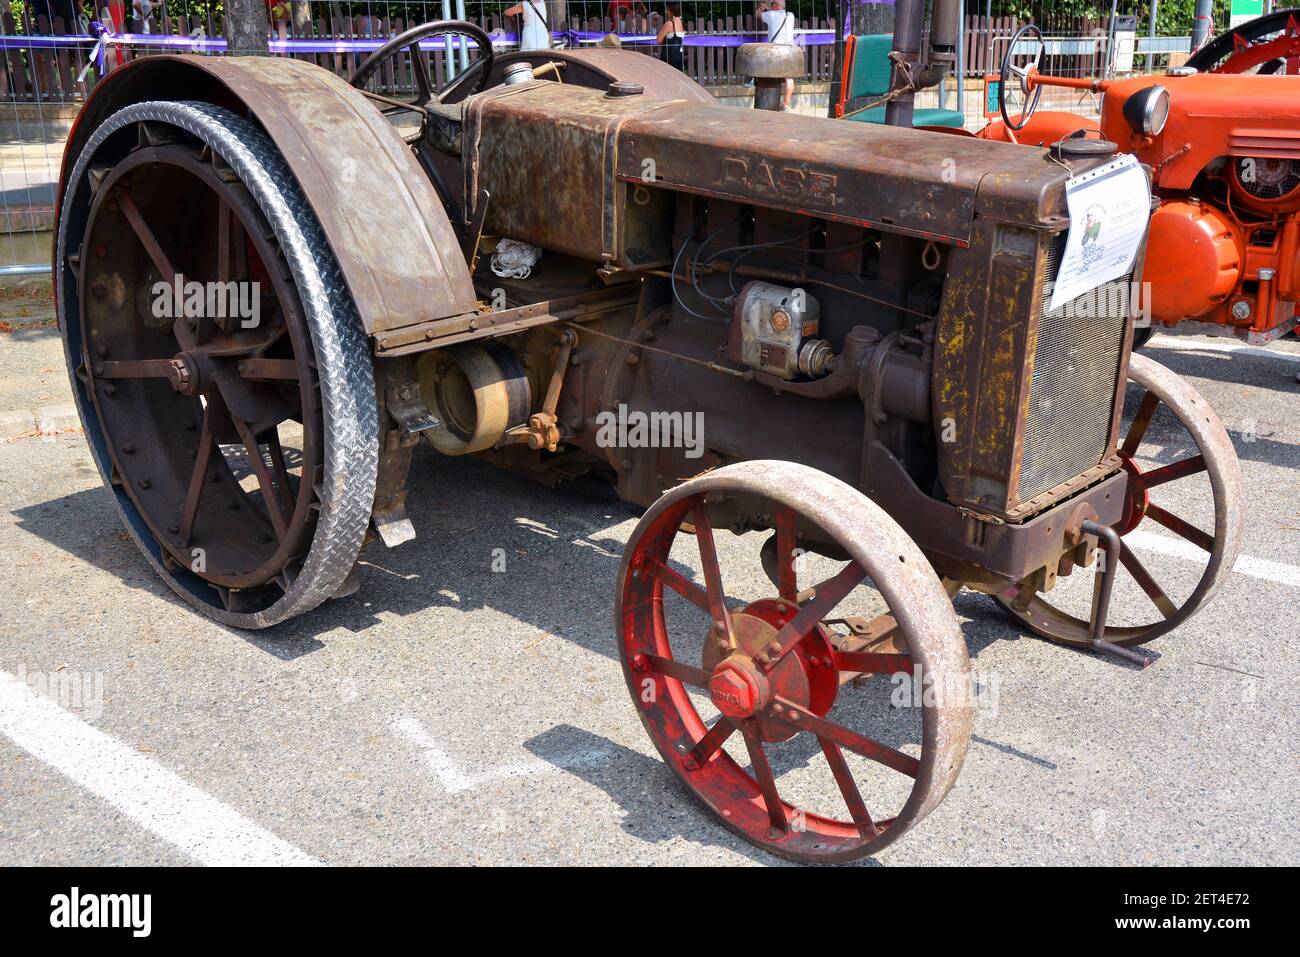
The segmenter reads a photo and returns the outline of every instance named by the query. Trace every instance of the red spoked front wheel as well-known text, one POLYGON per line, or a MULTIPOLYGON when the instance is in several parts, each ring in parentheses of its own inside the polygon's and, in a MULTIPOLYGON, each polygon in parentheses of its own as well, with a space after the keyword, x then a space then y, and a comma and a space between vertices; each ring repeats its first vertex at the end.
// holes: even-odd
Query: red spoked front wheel
POLYGON ((732 465, 691 480, 664 495, 642 518, 626 550, 619 580, 616 619, 626 679, 644 725, 664 759, 688 788, 734 832, 777 855, 808 862, 849 860, 876 852, 925 817, 944 798, 960 771, 971 731, 970 665, 948 594, 921 552, 893 520, 861 493, 818 470, 788 462, 757 461, 732 465), (764 575, 759 535, 718 535, 724 525, 735 532, 775 529, 776 586, 764 575))
MULTIPOLYGON (((1104 639, 1120 646, 1136 646, 1173 631, 1209 602, 1233 570, 1243 539, 1242 478, 1239 462, 1228 433, 1208 403, 1180 376, 1144 355, 1130 355, 1129 380, 1141 397, 1131 417, 1127 417, 1118 453, 1128 474, 1124 511, 1116 530, 1122 537, 1120 563, 1104 639)), ((1009 585, 995 597, 1032 632, 1062 643, 1085 648, 1091 641, 1092 576, 1075 574, 1056 582, 1050 591, 1032 593, 1028 583, 1009 585)))

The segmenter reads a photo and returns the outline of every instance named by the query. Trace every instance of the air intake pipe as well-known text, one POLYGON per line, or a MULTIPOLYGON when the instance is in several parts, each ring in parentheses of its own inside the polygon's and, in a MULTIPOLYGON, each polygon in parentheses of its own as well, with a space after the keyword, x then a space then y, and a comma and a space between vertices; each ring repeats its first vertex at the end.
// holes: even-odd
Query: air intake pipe
POLYGON ((925 0, 896 0, 894 40, 891 58, 894 63, 891 91, 898 91, 886 105, 886 123, 897 126, 912 126, 914 92, 939 84, 955 64, 958 38, 959 0, 932 0, 930 40, 922 60, 921 40, 925 19, 925 0))

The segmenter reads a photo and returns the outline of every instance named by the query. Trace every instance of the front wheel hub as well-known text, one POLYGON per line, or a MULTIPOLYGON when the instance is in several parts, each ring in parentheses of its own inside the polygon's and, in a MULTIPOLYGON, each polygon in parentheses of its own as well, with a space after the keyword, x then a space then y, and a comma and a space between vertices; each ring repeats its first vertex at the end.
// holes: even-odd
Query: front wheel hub
POLYGON ((748 718, 765 709, 772 700, 771 688, 766 678, 755 666, 752 660, 743 655, 732 655, 717 666, 709 683, 709 691, 714 704, 722 714, 732 718, 748 718))

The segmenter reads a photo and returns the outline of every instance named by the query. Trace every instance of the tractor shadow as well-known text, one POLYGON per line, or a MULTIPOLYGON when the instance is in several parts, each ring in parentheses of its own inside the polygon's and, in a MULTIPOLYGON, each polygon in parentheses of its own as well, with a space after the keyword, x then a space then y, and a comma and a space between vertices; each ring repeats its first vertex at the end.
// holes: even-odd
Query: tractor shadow
MULTIPOLYGON (((395 616, 426 616, 439 610, 470 612, 486 608, 611 660, 618 659, 613 629, 614 586, 628 529, 640 510, 619 500, 604 481, 590 480, 552 490, 474 460, 445 458, 426 450, 418 455, 411 474, 410 509, 420 538, 390 552, 375 543, 364 558, 360 593, 330 602, 308 615, 256 634, 227 629, 233 636, 284 662, 321 650, 341 631, 361 635, 395 616), (504 571, 493 571, 494 559, 505 558, 504 571)), ((657 843, 679 839, 728 849, 762 864, 790 863, 755 848, 719 826, 709 811, 686 797, 674 774, 661 762, 584 729, 560 723, 522 742, 524 747, 561 770, 606 792, 622 811, 620 826, 636 839, 657 843), (565 754, 600 753, 599 760, 574 763, 565 754)), ((106 489, 97 487, 16 511, 19 527, 109 574, 126 585, 175 603, 179 615, 193 614, 158 577, 123 531, 106 489)), ((919 743, 919 722, 890 711, 888 679, 876 677, 863 698, 870 700, 851 725, 894 749, 919 743)), ((956 602, 972 658, 997 641, 1026 637, 984 596, 962 594, 956 602)), ((801 735, 768 754, 778 778, 823 759, 812 736, 801 735)), ((1051 763, 995 741, 976 740, 1043 768, 1051 763)))
MULTIPOLYGON (((697 845, 722 848, 765 866, 801 866, 793 862, 765 852, 732 834, 718 823, 718 818, 693 799, 687 796, 680 782, 663 762, 617 744, 600 735, 567 724, 555 726, 525 741, 524 747, 539 758, 607 794, 622 812, 619 824, 623 831, 637 840, 655 845, 680 839, 697 845), (568 762, 564 756, 575 753, 599 753, 605 757, 601 762, 568 762)), ((883 866, 873 857, 851 863, 857 866, 883 866)), ((783 769, 773 760, 773 771, 779 776, 783 769)))
MULTIPOLYGON (((1271 355, 1260 355, 1250 352, 1225 352, 1214 349, 1197 350, 1191 343, 1174 348, 1160 348, 1160 337, 1156 336, 1151 347, 1142 353, 1182 376, 1194 379, 1205 379, 1219 384, 1248 386, 1256 388, 1274 390, 1294 396, 1300 394, 1300 385, 1294 378, 1300 371, 1300 362, 1291 361, 1292 353, 1278 351, 1271 355)), ((1224 409, 1220 414, 1230 414, 1230 410, 1224 409)))
MULTIPOLYGON (((603 479, 593 478, 552 489, 472 459, 446 457, 421 448, 411 470, 408 509, 419 533, 417 539, 391 551, 374 542, 362 556, 361 587, 356 595, 328 601, 313 612, 260 632, 224 630, 283 661, 325 648, 322 638, 340 630, 360 635, 395 616, 405 618, 444 609, 466 612, 488 609, 613 660, 617 655, 613 633, 614 590, 624 542, 613 529, 638 517, 640 509, 621 500, 603 479)), ((124 584, 174 602, 187 614, 195 614, 161 581, 124 532, 106 489, 99 487, 15 510, 21 529, 106 572, 124 584)), ((957 600, 972 657, 996 640, 1025 637, 990 601, 966 593, 957 600)), ((692 570, 678 564, 680 572, 694 578, 692 570)))
MULTIPOLYGON (((1293 375, 1300 370, 1300 364, 1276 360, 1245 361, 1243 356, 1223 353, 1165 350, 1153 352, 1152 357, 1182 377, 1207 379, 1219 384, 1278 389, 1300 397, 1300 383, 1295 383, 1293 375)), ((1289 468, 1300 468, 1300 444, 1275 437, 1274 427, 1240 415, 1237 406, 1209 395, 1210 402, 1229 434, 1234 451, 1241 460, 1289 468)), ((1185 428, 1162 406, 1148 430, 1144 443, 1161 447, 1161 453, 1155 457, 1163 464, 1195 454, 1196 450, 1185 428)), ((1136 387, 1130 387, 1126 396, 1124 411, 1125 429, 1137 410, 1142 392, 1136 387)))

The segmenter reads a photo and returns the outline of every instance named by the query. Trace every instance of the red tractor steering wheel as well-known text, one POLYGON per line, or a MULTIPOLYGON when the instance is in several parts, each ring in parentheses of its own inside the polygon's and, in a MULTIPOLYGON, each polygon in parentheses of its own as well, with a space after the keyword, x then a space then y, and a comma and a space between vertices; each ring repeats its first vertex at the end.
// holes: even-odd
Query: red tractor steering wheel
POLYGON ((998 93, 999 110, 1006 127, 1014 131, 1019 131, 1025 127, 1036 110, 1042 90, 1041 86, 1030 84, 1030 77, 1038 72, 1038 66, 1045 53, 1045 42, 1039 28, 1033 24, 1027 24, 1015 33, 1002 60, 998 93), (1024 105, 1020 112, 1020 123, 1014 123, 1009 113, 1007 91, 1013 74, 1016 78, 1024 99, 1024 105), (1037 48, 1029 62, 1021 66, 1015 66, 1012 61, 1019 43, 1027 36, 1037 40, 1037 48))

